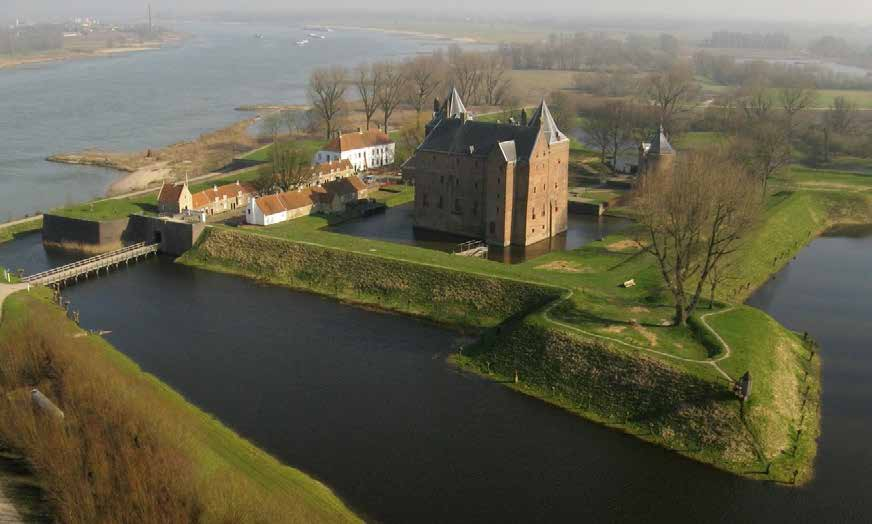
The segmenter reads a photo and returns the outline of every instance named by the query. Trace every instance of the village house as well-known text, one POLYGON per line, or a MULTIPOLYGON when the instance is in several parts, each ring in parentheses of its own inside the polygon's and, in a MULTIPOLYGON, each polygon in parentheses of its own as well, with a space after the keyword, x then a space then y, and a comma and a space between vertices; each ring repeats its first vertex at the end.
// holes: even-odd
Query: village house
POLYGON ((667 139, 664 129, 661 125, 658 130, 654 132, 650 142, 644 142, 640 144, 639 151, 639 166, 638 171, 639 175, 643 175, 647 173, 656 173, 669 171, 673 168, 675 160, 676 152, 667 139))
POLYGON ((192 209, 192 195, 188 188, 187 184, 164 183, 161 188, 158 194, 158 212, 161 214, 178 214, 192 209))
POLYGON ((340 134, 332 140, 321 150, 315 153, 313 164, 321 164, 341 160, 348 160, 357 172, 386 166, 394 164, 395 144, 386 133, 379 130, 359 130, 355 133, 340 134))
POLYGON ((204 213, 208 215, 218 214, 234 210, 246 206, 255 190, 250 184, 237 182, 221 186, 216 185, 209 189, 192 194, 189 189, 187 183, 178 184, 164 183, 158 195, 158 210, 160 214, 180 214, 188 212, 204 213))
POLYGON ((569 139, 558 129, 544 100, 528 122, 519 125, 473 121, 456 90, 452 90, 427 126, 425 140, 403 167, 403 178, 412 180, 416 187, 414 218, 416 227, 481 239, 492 245, 503 246, 513 245, 526 246, 565 232, 567 227, 569 139))
POLYGON ((369 189, 357 175, 337 180, 326 182, 323 186, 319 186, 265 196, 250 200, 246 210, 245 220, 248 224, 261 225, 271 225, 291 220, 316 213, 342 213, 349 204, 368 197, 369 189))
POLYGON ((351 177, 357 174, 355 169, 348 159, 344 159, 313 165, 308 168, 308 174, 309 186, 318 186, 333 181, 351 177))

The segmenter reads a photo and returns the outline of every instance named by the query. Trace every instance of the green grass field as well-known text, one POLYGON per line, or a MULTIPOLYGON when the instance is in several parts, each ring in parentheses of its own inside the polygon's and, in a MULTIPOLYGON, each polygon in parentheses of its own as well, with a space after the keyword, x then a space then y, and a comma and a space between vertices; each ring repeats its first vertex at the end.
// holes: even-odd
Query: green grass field
POLYGON ((71 206, 54 210, 51 213, 70 218, 76 218, 86 220, 106 221, 120 219, 135 214, 142 213, 152 215, 157 215, 157 192, 135 197, 105 200, 71 206))
MULTIPOLYGON (((859 109, 872 109, 872 91, 858 90, 848 90, 822 89, 818 91, 818 95, 813 107, 819 109, 824 109, 831 106, 835 98, 839 97, 843 97, 855 103, 859 109)), ((730 92, 735 87, 725 85, 717 84, 705 78, 697 77, 697 80, 705 93, 716 95, 730 92)), ((773 94, 776 92, 773 88, 773 94)))
POLYGON ((25 234, 39 230, 42 228, 42 218, 30 220, 10 226, 4 225, 0 225, 0 243, 12 240, 19 235, 25 234))
MULTIPOLYGON (((283 143, 294 144, 294 149, 298 150, 300 155, 308 161, 311 161, 315 154, 319 150, 326 144, 326 140, 308 139, 303 139, 295 138, 283 143)), ((239 157, 246 160, 252 160, 265 162, 270 160, 273 147, 271 144, 239 157)))

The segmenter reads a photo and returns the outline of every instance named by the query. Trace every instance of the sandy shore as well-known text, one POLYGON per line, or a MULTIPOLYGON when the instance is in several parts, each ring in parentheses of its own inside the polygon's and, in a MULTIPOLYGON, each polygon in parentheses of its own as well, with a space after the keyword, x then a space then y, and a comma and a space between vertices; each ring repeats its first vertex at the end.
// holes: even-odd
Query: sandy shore
POLYGON ((377 27, 355 26, 329 26, 335 29, 369 31, 427 39, 446 40, 461 43, 481 43, 478 39, 470 37, 453 37, 448 35, 437 33, 430 33, 418 31, 391 29, 377 27))
POLYGON ((102 48, 86 52, 63 49, 30 55, 13 57, 0 54, 0 69, 14 68, 15 67, 60 61, 91 58, 108 57, 123 54, 155 50, 160 49, 167 45, 175 44, 184 40, 187 35, 177 34, 171 34, 163 40, 143 42, 138 46, 102 48))
POLYGON ((121 195, 145 189, 163 182, 172 178, 172 171, 169 167, 169 162, 157 162, 150 166, 139 169, 122 177, 111 184, 106 192, 107 196, 114 196, 121 195))

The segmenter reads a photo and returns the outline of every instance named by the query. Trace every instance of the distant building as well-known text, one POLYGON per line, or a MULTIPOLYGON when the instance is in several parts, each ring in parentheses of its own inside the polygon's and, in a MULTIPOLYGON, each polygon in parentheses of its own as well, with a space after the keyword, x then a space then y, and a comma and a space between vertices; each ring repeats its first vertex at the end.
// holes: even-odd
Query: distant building
POLYGON ((557 127, 544 100, 528 122, 519 125, 472 121, 456 90, 452 91, 426 127, 426 137, 413 156, 403 165, 403 177, 413 181, 416 187, 414 214, 416 227, 482 239, 493 246, 528 245, 567 231, 569 140, 557 127))
POLYGON ((261 225, 272 225, 315 213, 340 213, 346 210, 347 205, 367 197, 369 189, 357 175, 325 183, 324 185, 260 197, 250 201, 246 209, 245 219, 248 224, 261 225))
POLYGON ((314 165, 309 168, 309 174, 310 186, 318 186, 333 181, 354 176, 356 174, 355 169, 348 159, 343 159, 314 165))
POLYGON ((668 141, 664 130, 661 125, 658 130, 654 132, 650 142, 644 142, 640 144, 638 171, 639 175, 643 175, 647 173, 654 173, 663 172, 673 169, 676 153, 674 149, 668 141))
POLYGON ((313 164, 321 164, 341 160, 348 160, 357 171, 381 167, 393 164, 395 152, 395 143, 389 138, 387 134, 379 130, 360 131, 355 133, 341 134, 332 140, 321 150, 315 153, 313 164))

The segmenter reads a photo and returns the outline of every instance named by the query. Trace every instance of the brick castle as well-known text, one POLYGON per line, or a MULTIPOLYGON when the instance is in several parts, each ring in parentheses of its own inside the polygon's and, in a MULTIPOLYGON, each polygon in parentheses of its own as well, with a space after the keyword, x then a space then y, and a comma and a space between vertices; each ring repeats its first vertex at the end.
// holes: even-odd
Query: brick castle
POLYGON ((518 124, 493 123, 472 120, 456 90, 452 90, 444 103, 435 105, 433 120, 427 125, 424 141, 403 167, 404 178, 413 180, 416 187, 414 214, 416 227, 481 239, 495 246, 526 246, 565 232, 567 223, 569 139, 558 129, 544 100, 528 120, 524 116, 518 124))

